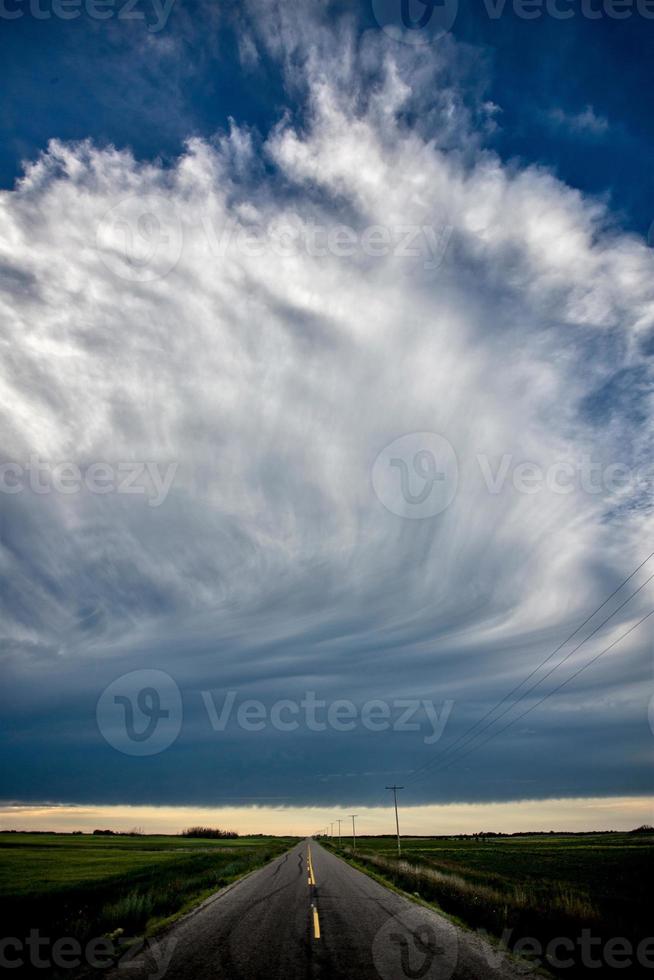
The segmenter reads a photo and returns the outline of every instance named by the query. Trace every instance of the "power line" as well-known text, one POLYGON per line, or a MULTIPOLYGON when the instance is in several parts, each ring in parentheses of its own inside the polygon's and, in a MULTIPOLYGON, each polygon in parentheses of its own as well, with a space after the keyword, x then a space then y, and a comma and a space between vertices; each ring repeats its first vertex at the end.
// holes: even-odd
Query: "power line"
POLYGON ((491 733, 484 741, 473 747, 457 759, 448 760, 442 769, 447 769, 452 765, 473 752, 504 732, 512 725, 523 718, 542 704, 551 696, 559 691, 612 649, 647 620, 654 615, 654 608, 644 616, 624 633, 566 679, 519 715, 511 720, 500 729, 491 733))
MULTIPOLYGON (((456 750, 451 761, 455 760, 461 749, 473 742, 499 720, 520 703, 562 665, 568 660, 618 612, 639 592, 654 578, 654 573, 636 590, 609 616, 601 623, 580 643, 569 652, 565 657, 525 691, 502 712, 490 721, 464 744, 456 750)), ((431 769, 443 762, 446 756, 433 760, 428 764, 427 768, 431 769)))
MULTIPOLYGON (((500 707, 528 681, 586 625, 590 622, 599 611, 631 580, 644 565, 654 557, 653 551, 639 565, 569 636, 509 692, 497 703, 493 706, 479 719, 445 749, 441 758, 451 750, 500 707)), ((433 760, 431 760, 412 773, 412 780, 415 775, 433 764, 433 760)))
MULTIPOLYGON (((464 742, 454 753, 451 760, 454 761, 459 754, 461 749, 474 742, 486 731, 523 701, 564 663, 568 660, 590 639, 639 592, 654 578, 654 573, 580 643, 575 647, 562 659, 526 690, 513 702, 506 707, 501 713, 491 720, 475 734, 464 742)), ((445 759, 446 752, 442 757, 431 761, 425 768, 429 770, 439 766, 445 759)))
POLYGON ((443 762, 448 754, 454 750, 454 756, 467 745, 474 741, 519 703, 557 669, 569 659, 654 578, 654 573, 586 637, 534 684, 525 691, 502 712, 494 718, 490 719, 480 730, 473 735, 474 730, 518 691, 571 639, 595 616, 654 555, 654 551, 621 584, 580 626, 506 695, 454 741, 436 758, 428 761, 412 773, 407 782, 414 782, 422 772, 426 772, 443 762))

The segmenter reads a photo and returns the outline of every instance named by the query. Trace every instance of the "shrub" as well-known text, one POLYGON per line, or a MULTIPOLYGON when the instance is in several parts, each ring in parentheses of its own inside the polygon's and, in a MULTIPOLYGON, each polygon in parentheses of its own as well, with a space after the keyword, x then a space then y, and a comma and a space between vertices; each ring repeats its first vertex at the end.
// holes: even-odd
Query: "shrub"
POLYGON ((237 832, 208 827, 196 826, 182 830, 181 836, 191 838, 220 839, 235 839, 239 836, 237 832))

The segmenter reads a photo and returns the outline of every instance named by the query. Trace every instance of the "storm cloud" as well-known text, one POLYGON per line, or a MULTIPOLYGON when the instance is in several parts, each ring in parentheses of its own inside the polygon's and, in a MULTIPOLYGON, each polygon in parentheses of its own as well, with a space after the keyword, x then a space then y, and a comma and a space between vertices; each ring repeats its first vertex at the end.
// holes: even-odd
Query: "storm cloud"
MULTIPOLYGON (((288 101, 268 132, 233 124, 210 140, 190 137, 183 155, 169 163, 138 161, 127 150, 54 140, 0 199, 1 388, 2 392, 1 597, 6 800, 207 804, 256 797, 296 803, 376 802, 390 773, 408 777, 512 688, 604 600, 651 551, 652 364, 647 352, 654 325, 654 254, 644 241, 622 232, 606 204, 588 199, 541 168, 504 163, 483 145, 497 112, 469 78, 470 51, 447 38, 426 53, 371 31, 359 36, 347 21, 329 29, 281 6, 248 7, 239 16, 244 68, 265 57, 277 66, 288 101), (439 744, 424 743, 429 730, 328 730, 228 727, 214 732, 202 692, 221 704, 229 691, 267 706, 313 692, 325 702, 416 699, 453 706, 439 744), (184 709, 180 734, 165 751, 142 758, 115 751, 97 727, 96 704, 107 684, 133 670, 163 670, 178 684, 184 709), (419 517, 411 509, 426 484, 433 436, 452 463, 434 486, 439 505, 419 517), (396 442, 387 479, 377 482, 375 463, 396 442), (153 470, 172 480, 156 493, 153 470)), ((651 620, 513 729, 413 790, 417 802, 649 793, 651 620)), ((533 696, 534 701, 632 626, 653 604, 649 585, 533 696)), ((654 571, 646 567, 604 612, 606 616, 654 571)))

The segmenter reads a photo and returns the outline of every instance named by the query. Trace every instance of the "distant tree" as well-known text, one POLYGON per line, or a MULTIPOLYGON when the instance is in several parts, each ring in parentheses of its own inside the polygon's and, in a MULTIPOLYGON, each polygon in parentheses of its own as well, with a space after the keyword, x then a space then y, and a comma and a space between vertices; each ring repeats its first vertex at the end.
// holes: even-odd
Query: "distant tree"
POLYGON ((182 831, 180 836, 190 838, 219 839, 235 839, 239 836, 237 832, 224 830, 216 828, 197 826, 193 826, 182 831))
POLYGON ((100 836, 113 836, 115 832, 110 829, 96 829, 93 831, 93 835, 100 836))
POLYGON ((644 824, 630 831, 630 833, 635 834, 654 834, 654 827, 648 824, 644 824))

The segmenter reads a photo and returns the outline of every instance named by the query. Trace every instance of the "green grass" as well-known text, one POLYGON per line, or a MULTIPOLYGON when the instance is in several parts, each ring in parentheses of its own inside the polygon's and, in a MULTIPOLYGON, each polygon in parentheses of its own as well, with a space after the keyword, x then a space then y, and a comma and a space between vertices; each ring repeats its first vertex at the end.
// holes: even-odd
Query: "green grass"
POLYGON ((5 935, 24 937, 34 928, 47 937, 70 936, 84 943, 90 938, 110 934, 120 929, 124 935, 152 934, 164 923, 197 904, 213 892, 279 855, 294 843, 294 839, 265 837, 213 840, 167 837, 112 837, 0 833, 0 910, 5 935))
MULTIPOLYGON (((591 929, 594 935, 605 938, 624 937, 635 944, 652 933, 650 918, 652 871, 654 867, 654 839, 651 835, 614 834, 544 835, 503 838, 465 839, 408 838, 402 842, 402 859, 398 861, 395 838, 360 838, 357 843, 357 863, 389 883, 436 906, 472 928, 481 928, 498 938, 512 930, 508 943, 511 947, 519 938, 534 937, 545 944, 555 937, 579 938, 582 929, 591 929)), ((353 854, 347 849, 344 856, 352 860, 353 854)))
POLYGON ((105 879, 109 876, 140 873, 159 868, 170 862, 176 862, 187 854, 233 853, 243 849, 250 851, 273 842, 275 838, 243 838, 215 841, 161 836, 145 837, 112 837, 0 833, 0 894, 6 897, 28 896, 69 885, 77 885, 105 879))

